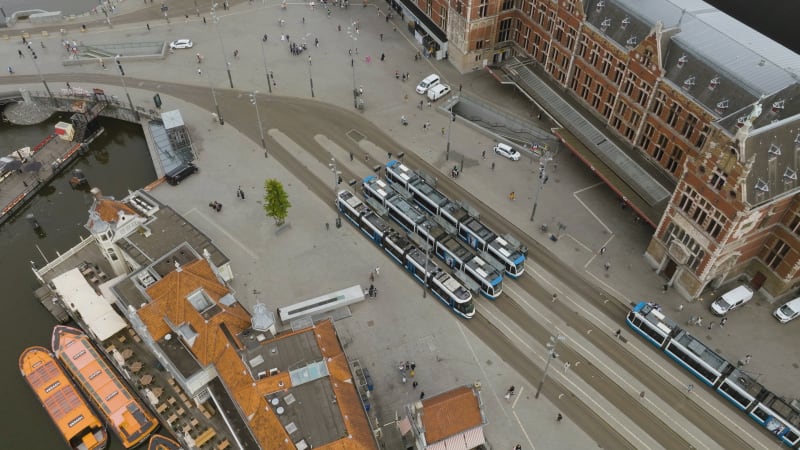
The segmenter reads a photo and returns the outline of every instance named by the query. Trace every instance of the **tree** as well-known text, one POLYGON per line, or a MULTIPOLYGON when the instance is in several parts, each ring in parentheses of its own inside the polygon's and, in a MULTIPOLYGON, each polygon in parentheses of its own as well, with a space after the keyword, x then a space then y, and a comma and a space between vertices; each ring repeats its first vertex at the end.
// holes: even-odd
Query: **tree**
POLYGON ((277 225, 283 225, 288 214, 288 209, 292 206, 288 199, 288 195, 285 191, 281 182, 275 179, 267 179, 264 185, 265 189, 264 208, 267 217, 272 217, 275 221, 277 225))

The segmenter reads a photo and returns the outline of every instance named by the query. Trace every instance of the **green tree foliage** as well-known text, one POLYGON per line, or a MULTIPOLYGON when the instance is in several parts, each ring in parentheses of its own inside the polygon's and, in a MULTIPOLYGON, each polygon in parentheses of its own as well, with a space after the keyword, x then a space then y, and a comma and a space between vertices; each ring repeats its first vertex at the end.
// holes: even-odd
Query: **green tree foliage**
POLYGON ((288 199, 288 195, 285 191, 282 183, 275 179, 266 179, 264 186, 265 190, 264 203, 264 208, 267 217, 272 217, 275 221, 277 225, 282 225, 288 215, 288 209, 292 206, 288 199))

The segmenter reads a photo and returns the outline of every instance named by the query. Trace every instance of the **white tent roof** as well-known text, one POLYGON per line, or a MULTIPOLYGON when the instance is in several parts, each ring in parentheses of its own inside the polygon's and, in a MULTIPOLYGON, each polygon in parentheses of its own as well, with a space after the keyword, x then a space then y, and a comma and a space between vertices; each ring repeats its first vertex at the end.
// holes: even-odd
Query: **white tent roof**
POLYGON ((61 296, 66 307, 75 312, 79 313, 82 318, 91 331, 99 340, 104 341, 127 326, 125 320, 115 311, 104 297, 98 295, 81 273, 77 267, 51 280, 60 296, 61 296))

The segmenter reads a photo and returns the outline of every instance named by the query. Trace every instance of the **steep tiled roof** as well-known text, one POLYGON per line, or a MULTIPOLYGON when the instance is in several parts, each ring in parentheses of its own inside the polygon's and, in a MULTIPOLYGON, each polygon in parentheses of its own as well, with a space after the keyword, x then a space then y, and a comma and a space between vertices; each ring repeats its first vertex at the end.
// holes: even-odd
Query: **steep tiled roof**
POLYGON ((138 213, 124 203, 108 198, 101 198, 103 199, 95 200, 94 209, 102 220, 106 222, 112 223, 117 221, 119 212, 121 211, 129 215, 138 215, 138 213))
POLYGON ((470 387, 464 386, 427 399, 423 401, 422 420, 425 431, 426 441, 430 444, 440 441, 454 435, 481 425, 482 421, 478 401, 474 392, 470 387))
POLYGON ((229 293, 228 289, 218 281, 207 261, 200 258, 170 273, 146 290, 152 301, 139 309, 139 315, 145 323, 154 339, 158 340, 171 330, 166 326, 165 319, 175 325, 190 324, 197 334, 191 349, 198 361, 204 365, 211 363, 224 349, 228 342, 224 336, 216 331, 223 322, 234 335, 249 326, 249 315, 237 302, 230 306, 225 306, 219 303, 220 298, 229 293), (206 317, 194 308, 186 298, 200 288, 214 304, 218 312, 210 316, 206 317))

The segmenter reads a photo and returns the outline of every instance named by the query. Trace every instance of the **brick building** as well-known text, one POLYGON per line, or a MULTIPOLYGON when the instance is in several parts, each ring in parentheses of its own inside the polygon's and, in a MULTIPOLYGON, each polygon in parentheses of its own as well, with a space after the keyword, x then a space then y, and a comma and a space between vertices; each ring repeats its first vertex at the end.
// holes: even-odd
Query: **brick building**
POLYGON ((560 126, 555 132, 576 155, 588 163, 631 208, 656 229, 644 258, 673 286, 686 297, 695 297, 704 290, 739 278, 746 279, 770 298, 790 294, 800 281, 800 203, 797 174, 800 163, 800 56, 699 0, 487 0, 459 1, 419 0, 412 9, 429 13, 428 22, 447 24, 438 31, 446 35, 449 61, 462 71, 488 65, 500 66, 505 78, 539 103, 560 126))

